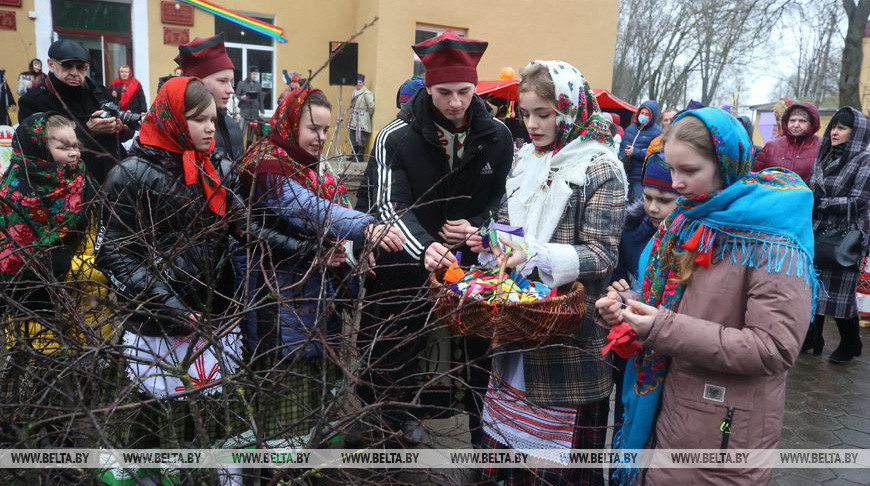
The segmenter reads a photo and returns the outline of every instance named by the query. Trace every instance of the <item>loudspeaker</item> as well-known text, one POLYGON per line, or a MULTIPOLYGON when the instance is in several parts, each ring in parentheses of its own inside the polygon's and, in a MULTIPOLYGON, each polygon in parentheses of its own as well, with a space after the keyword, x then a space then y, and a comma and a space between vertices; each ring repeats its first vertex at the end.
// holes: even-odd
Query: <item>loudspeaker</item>
POLYGON ((331 59, 329 66, 329 85, 355 85, 357 81, 358 67, 358 43, 329 42, 329 52, 331 56, 335 54, 331 59))

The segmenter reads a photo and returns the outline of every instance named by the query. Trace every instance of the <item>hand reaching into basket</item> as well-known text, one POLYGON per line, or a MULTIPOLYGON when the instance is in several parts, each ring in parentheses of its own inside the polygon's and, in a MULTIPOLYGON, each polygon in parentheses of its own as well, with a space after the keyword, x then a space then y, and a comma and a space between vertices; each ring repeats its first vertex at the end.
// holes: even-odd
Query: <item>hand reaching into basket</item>
POLYGON ((499 242, 505 247, 504 251, 500 245, 491 245, 491 249, 500 268, 504 263, 504 268, 508 268, 513 269, 522 264, 529 258, 522 244, 521 243, 499 237, 499 242))
POLYGON ((484 247, 483 242, 483 236, 482 236, 479 228, 469 227, 467 231, 467 239, 465 240, 467 245, 471 251, 477 253, 481 253, 490 251, 489 248, 484 247))
POLYGON ((434 271, 439 268, 448 268, 452 263, 457 261, 456 257, 450 251, 446 246, 439 242, 432 242, 426 249, 424 256, 424 265, 427 271, 434 271))

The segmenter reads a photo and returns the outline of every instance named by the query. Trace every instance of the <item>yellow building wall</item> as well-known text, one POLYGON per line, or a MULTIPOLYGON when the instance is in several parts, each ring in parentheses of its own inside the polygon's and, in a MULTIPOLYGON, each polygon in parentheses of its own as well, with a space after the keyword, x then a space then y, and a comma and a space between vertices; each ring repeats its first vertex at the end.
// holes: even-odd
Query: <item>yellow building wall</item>
MULTIPOLYGON (((480 79, 497 79, 501 68, 509 65, 518 71, 532 59, 561 59, 576 65, 594 87, 610 88, 619 3, 611 0, 540 0, 533 3, 525 0, 502 0, 498 2, 470 2, 463 0, 332 0, 324 2, 312 2, 308 0, 222 0, 219 4, 249 14, 274 15, 276 25, 285 29, 288 43, 276 43, 276 86, 283 87, 280 70, 296 71, 303 77, 320 67, 328 56, 328 41, 345 40, 377 16, 378 21, 355 40, 359 45, 358 71, 367 75, 367 85, 375 94, 377 106, 373 122, 376 131, 396 116, 395 97, 398 86, 414 73, 412 48, 417 23, 466 29, 470 37, 489 41, 489 47, 478 68, 480 79), (594 46, 588 40, 595 39, 594 46)), ((151 33, 151 87, 156 90, 158 78, 172 72, 177 46, 163 46, 159 2, 149 2, 149 29, 151 33)), ((214 19, 210 14, 195 8, 195 24, 191 29, 191 37, 214 35, 214 19)), ((328 67, 313 80, 314 86, 325 90, 334 105, 338 104, 339 88, 328 86, 328 67)), ((344 87, 342 111, 348 110, 352 87, 344 87)))
POLYGON ((502 0, 498 2, 471 2, 463 0, 366 0, 358 2, 357 26, 369 20, 373 11, 380 17, 375 28, 360 37, 360 71, 367 75, 367 83, 376 95, 377 107, 373 122, 375 130, 386 125, 396 115, 395 96, 400 84, 413 74, 413 54, 412 49, 417 23, 466 29, 469 37, 490 42, 478 68, 479 79, 498 79, 500 68, 510 66, 518 72, 532 59, 562 59, 578 67, 593 87, 610 88, 619 3, 611 0, 502 0))
POLYGON ((859 87, 863 111, 866 113, 870 113, 870 36, 865 36, 863 40, 863 49, 864 55, 862 61, 861 73, 859 81, 859 87))
MULTIPOLYGON (((34 9, 34 0, 23 0, 22 7, 14 7, 0 6, 0 10, 15 11, 17 31, 0 30, 0 68, 7 70, 5 76, 16 103, 19 97, 17 93, 18 85, 18 76, 20 72, 26 71, 30 60, 36 57, 35 21, 28 17, 28 12, 34 9)), ((9 113, 12 119, 13 123, 17 123, 17 111, 10 110, 9 113)), ((43 59, 43 69, 46 73, 48 68, 43 59)))
MULTIPOLYGON (((218 4, 248 14, 259 14, 274 17, 274 23, 285 29, 288 43, 276 43, 276 95, 284 87, 281 69, 296 71, 303 77, 320 68, 327 59, 329 41, 345 40, 377 15, 379 21, 355 40, 359 45, 358 71, 367 75, 367 86, 375 93, 377 106, 373 122, 375 132, 396 116, 395 97, 398 86, 414 73, 412 48, 417 24, 421 24, 466 29, 469 37, 489 41, 489 47, 478 68, 480 79, 497 79, 501 68, 509 65, 518 72, 532 59, 560 59, 572 63, 584 73, 592 86, 610 88, 619 3, 612 0, 502 0, 494 2, 451 0, 334 0, 315 2, 308 0, 221 0, 218 4)), ((12 90, 17 89, 17 75, 36 54, 34 23, 26 14, 34 8, 34 0, 24 0, 22 8, 7 8, 17 12, 18 31, 0 31, 0 45, 4 46, 0 67, 6 68, 12 90)), ((160 18, 160 0, 148 0, 148 19, 149 101, 154 99, 159 78, 174 71, 177 46, 163 44, 163 24, 160 18)), ((194 7, 194 25, 189 28, 191 38, 214 36, 214 16, 194 7)), ((329 86, 327 67, 313 81, 313 86, 324 89, 334 105, 338 104, 339 88, 329 86)), ((353 87, 344 87, 341 110, 347 112, 353 87)))
MULTIPOLYGON (((261 15, 274 17, 274 23, 284 29, 288 43, 275 42, 276 65, 275 81, 278 94, 284 86, 281 70, 296 71, 306 78, 309 69, 315 71, 328 57, 328 41, 346 39, 354 23, 354 2, 350 0, 332 0, 325 2, 314 2, 299 0, 221 0, 220 5, 248 15, 261 15)), ((151 43, 149 47, 151 90, 149 100, 153 99, 159 78, 170 74, 176 67, 174 60, 178 53, 178 46, 163 45, 163 26, 181 27, 163 24, 160 19, 160 1, 149 1, 149 28, 151 43)), ((215 35, 215 21, 213 15, 195 7, 194 12, 194 26, 190 27, 190 38, 201 37, 205 38, 215 35)), ((326 89, 329 99, 337 99, 339 90, 328 88, 328 70, 324 70, 315 82, 318 87, 326 89)))

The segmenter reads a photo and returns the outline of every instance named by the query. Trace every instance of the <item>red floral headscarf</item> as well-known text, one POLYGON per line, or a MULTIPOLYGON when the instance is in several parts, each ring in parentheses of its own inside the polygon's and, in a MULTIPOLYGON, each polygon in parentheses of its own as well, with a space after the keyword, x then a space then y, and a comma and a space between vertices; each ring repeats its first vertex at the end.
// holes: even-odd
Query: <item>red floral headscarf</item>
POLYGON ((299 128, 303 114, 305 102, 311 94, 321 91, 307 87, 300 87, 283 97, 270 122, 272 129, 268 136, 250 148, 241 161, 243 170, 242 177, 244 183, 250 187, 253 178, 263 189, 274 190, 278 189, 279 184, 275 177, 291 177, 322 198, 332 200, 336 199, 348 205, 345 186, 338 184, 334 175, 326 169, 321 175, 318 170, 318 158, 305 151, 298 143, 299 128))
POLYGON ((226 201, 227 193, 209 156, 215 145, 214 140, 207 151, 198 151, 192 144, 185 114, 184 99, 188 83, 195 78, 187 77, 173 77, 166 82, 159 92, 143 122, 139 137, 140 143, 161 148, 174 153, 182 154, 183 166, 186 185, 191 186, 199 180, 203 187, 209 208, 215 213, 222 216, 226 214, 226 201))
POLYGON ((83 192, 90 184, 84 164, 79 160, 75 163, 61 163, 54 160, 48 148, 49 133, 46 127, 50 116, 63 116, 56 112, 40 113, 32 115, 20 123, 16 131, 9 168, 0 180, 0 280, 4 280, 25 270, 31 277, 35 271, 29 262, 34 255, 42 259, 46 256, 45 250, 62 244, 64 238, 73 231, 80 230, 86 219, 86 197, 83 192))

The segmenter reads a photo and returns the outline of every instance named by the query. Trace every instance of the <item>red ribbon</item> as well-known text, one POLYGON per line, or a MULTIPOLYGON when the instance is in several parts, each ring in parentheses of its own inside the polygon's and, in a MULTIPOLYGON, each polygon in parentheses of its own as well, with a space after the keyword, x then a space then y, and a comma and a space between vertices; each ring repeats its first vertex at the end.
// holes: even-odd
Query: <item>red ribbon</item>
POLYGON ((602 348, 602 356, 606 356, 611 349, 619 356, 624 359, 628 359, 642 349, 642 344, 637 339, 637 335, 628 323, 623 322, 617 325, 612 326, 607 338, 608 343, 602 348))

